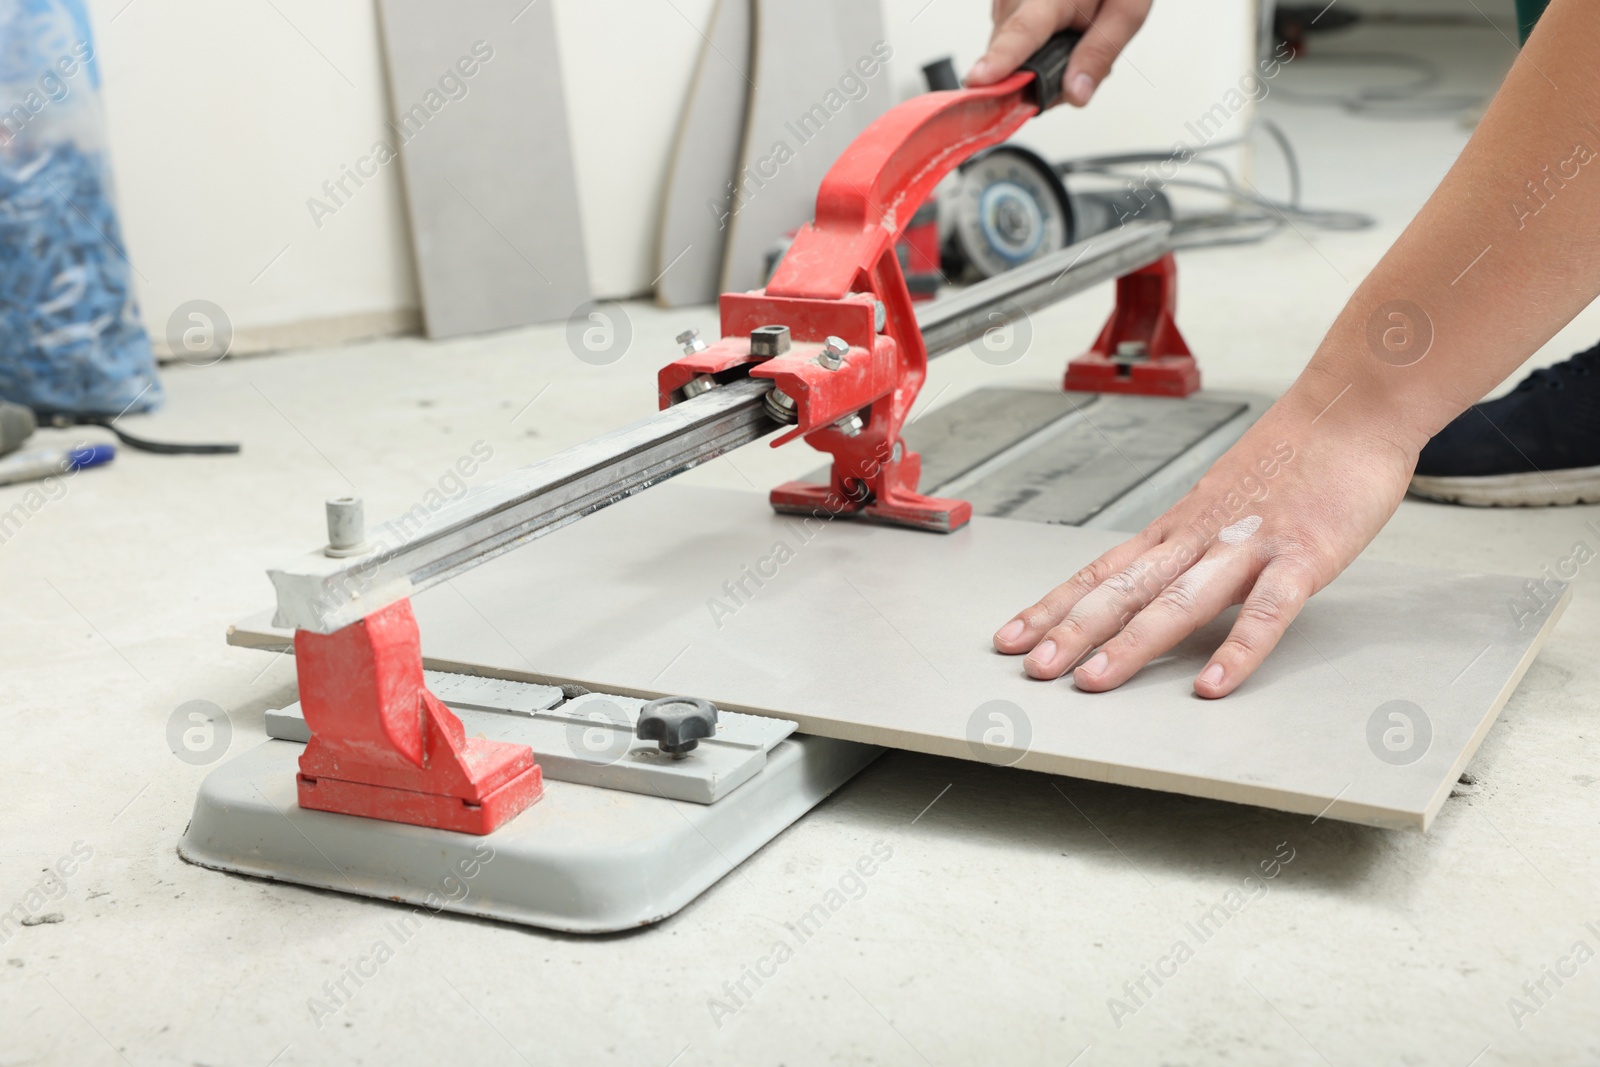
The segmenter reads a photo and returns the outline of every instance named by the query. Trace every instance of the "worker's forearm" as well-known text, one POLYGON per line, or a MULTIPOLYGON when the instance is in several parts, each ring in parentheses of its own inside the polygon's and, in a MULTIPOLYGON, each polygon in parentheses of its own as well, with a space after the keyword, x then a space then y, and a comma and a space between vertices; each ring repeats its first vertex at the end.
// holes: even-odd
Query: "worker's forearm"
POLYGON ((1292 391, 1292 402, 1313 414, 1338 397, 1326 415, 1331 421, 1360 420, 1414 454, 1443 425, 1494 387, 1600 293, 1600 5, 1591 0, 1553 0, 1461 156, 1402 236, 1358 288, 1292 391))

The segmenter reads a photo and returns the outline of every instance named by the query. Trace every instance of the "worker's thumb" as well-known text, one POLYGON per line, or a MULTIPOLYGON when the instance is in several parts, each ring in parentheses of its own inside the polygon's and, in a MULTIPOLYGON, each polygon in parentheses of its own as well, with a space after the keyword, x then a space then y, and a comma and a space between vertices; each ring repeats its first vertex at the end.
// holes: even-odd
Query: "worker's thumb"
POLYGON ((987 50, 966 75, 965 83, 972 86, 988 85, 999 81, 1014 72, 1024 60, 1041 47, 1056 29, 1056 14, 1048 0, 1024 0, 1019 6, 996 25, 987 50))
POLYGON ((1143 23, 1150 6, 1147 0, 1123 0, 1123 2, 1104 4, 1073 50, 1064 79, 1063 91, 1069 103, 1081 107, 1087 104, 1099 87, 1110 74, 1115 61, 1143 23))
POLYGON ((1073 52, 1064 78, 1063 89, 1065 99, 1072 105, 1081 107, 1086 105, 1111 71, 1117 52, 1105 46, 1091 46, 1086 38, 1073 52))

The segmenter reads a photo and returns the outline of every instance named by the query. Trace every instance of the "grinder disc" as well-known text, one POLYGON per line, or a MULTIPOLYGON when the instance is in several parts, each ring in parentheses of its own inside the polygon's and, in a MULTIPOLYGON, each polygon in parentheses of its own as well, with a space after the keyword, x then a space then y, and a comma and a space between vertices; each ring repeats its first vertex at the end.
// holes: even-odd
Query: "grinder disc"
POLYGON ((1002 145, 974 157, 960 169, 954 199, 954 223, 949 243, 955 258, 971 267, 982 278, 990 277, 1060 249, 1071 243, 1075 234, 1072 212, 1065 188, 1048 163, 1036 154, 1019 146, 1002 145))

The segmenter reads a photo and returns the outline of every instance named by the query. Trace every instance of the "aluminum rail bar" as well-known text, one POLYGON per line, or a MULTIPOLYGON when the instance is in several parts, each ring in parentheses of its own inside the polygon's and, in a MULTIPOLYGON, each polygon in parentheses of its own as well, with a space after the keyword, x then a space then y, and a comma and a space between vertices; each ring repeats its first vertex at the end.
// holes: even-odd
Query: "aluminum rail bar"
POLYGON ((319 549, 268 573, 278 593, 274 625, 329 633, 639 491, 777 430, 761 403, 772 382, 748 378, 714 390, 634 424, 596 437, 482 486, 434 513, 420 506, 370 532, 366 554, 334 559, 319 549))
MULTIPOLYGON (((581 443, 478 488, 435 513, 421 505, 370 532, 365 553, 337 559, 318 549, 268 573, 277 591, 276 626, 329 634, 374 612, 682 472, 779 430, 761 403, 773 384, 766 379, 743 379, 675 405, 647 419, 581 443)), ((1168 223, 1138 223, 1079 243, 918 309, 918 319, 930 357, 947 353, 994 327, 994 312, 1007 317, 1037 309, 1154 261, 1170 249, 1168 223)))
POLYGON ((954 350, 1020 313, 1031 312, 1152 263, 1172 249, 1169 221, 1147 221, 1131 223, 1072 245, 965 288, 955 294, 921 306, 916 314, 929 358, 954 350))

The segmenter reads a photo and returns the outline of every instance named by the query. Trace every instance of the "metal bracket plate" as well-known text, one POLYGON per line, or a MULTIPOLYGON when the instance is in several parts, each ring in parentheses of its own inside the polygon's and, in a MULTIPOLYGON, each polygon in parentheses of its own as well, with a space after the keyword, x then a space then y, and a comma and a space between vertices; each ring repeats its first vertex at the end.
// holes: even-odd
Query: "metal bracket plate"
MULTIPOLYGON (((713 804, 762 771, 772 748, 798 728, 793 721, 721 711, 716 736, 704 740, 683 760, 663 755, 655 742, 638 740, 634 735, 642 698, 590 693, 566 701, 560 687, 428 670, 424 674, 428 689, 459 716, 468 735, 531 746, 547 780, 570 782, 701 804, 713 804)), ((297 703, 266 714, 266 731, 270 737, 304 744, 311 736, 297 703)))

